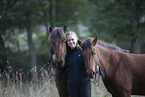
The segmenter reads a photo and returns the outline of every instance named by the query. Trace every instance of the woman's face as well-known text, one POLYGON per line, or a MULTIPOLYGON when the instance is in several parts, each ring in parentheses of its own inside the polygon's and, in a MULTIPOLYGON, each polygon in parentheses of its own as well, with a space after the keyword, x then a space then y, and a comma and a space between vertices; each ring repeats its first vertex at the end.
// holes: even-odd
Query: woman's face
POLYGON ((75 48, 77 44, 77 40, 75 36, 71 35, 67 36, 67 43, 70 48, 73 49, 75 48))

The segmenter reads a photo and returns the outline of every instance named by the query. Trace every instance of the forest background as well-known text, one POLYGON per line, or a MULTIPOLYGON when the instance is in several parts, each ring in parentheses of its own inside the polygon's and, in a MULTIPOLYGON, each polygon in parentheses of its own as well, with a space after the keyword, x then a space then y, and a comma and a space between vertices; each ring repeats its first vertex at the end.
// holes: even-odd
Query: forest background
POLYGON ((145 0, 0 0, 0 67, 2 70, 9 67, 13 68, 14 72, 22 70, 26 73, 28 71, 33 67, 37 67, 38 72, 44 65, 47 61, 48 57, 48 48, 49 50, 48 38, 49 34, 48 29, 49 26, 56 27, 56 26, 61 27, 66 24, 68 28, 68 31, 75 31, 80 39, 82 40, 88 37, 94 37, 97 35, 99 39, 108 43, 112 43, 124 49, 130 50, 130 53, 145 53, 145 0))
POLYGON ((68 27, 68 31, 72 30, 76 32, 81 40, 87 37, 94 37, 97 35, 99 39, 104 41, 108 43, 114 43, 118 46, 124 49, 130 50, 131 53, 145 53, 145 11, 145 0, 119 0, 121 1, 115 0, 102 0, 100 1, 92 0, 41 0, 43 1, 37 0, 1 0, 0 3, 0 64, 2 67, 10 63, 14 68, 20 68, 22 67, 26 69, 29 67, 37 66, 40 67, 47 61, 48 55, 49 44, 48 43, 48 38, 49 34, 48 29, 49 26, 56 27, 56 26, 61 27, 66 24, 68 27))

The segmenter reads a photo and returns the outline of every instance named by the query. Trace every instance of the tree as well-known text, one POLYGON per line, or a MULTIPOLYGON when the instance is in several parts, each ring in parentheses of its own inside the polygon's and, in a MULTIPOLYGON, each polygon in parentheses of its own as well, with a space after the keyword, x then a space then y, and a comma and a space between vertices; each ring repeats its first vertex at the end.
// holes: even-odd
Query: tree
POLYGON ((9 14, 10 9, 14 6, 17 0, 11 0, 13 1, 9 0, 5 1, 6 0, 1 0, 0 3, 0 68, 2 71, 7 68, 5 67, 8 65, 7 62, 7 51, 8 53, 7 49, 8 50, 5 45, 5 42, 3 37, 6 33, 8 29, 11 30, 11 26, 10 26, 12 22, 12 18, 13 17, 9 18, 10 12, 9 14))
MULTIPOLYGON (((132 52, 136 53, 131 49, 132 47, 125 44, 126 43, 130 42, 131 43, 130 41, 134 39, 136 40, 141 39, 144 37, 144 30, 143 26, 145 22, 142 21, 142 23, 140 22, 141 18, 145 15, 143 12, 144 12, 144 3, 145 1, 141 0, 136 2, 135 4, 135 9, 140 9, 139 12, 140 12, 137 16, 137 13, 134 14, 136 14, 135 19, 135 24, 139 23, 138 24, 140 25, 135 25, 134 32, 135 33, 132 33, 131 22, 130 23, 131 17, 131 1, 122 0, 120 1, 114 0, 110 0, 106 1, 106 0, 97 1, 93 0, 92 9, 93 9, 90 13, 90 23, 89 23, 91 31, 95 33, 91 34, 93 35, 96 33, 100 35, 100 36, 104 38, 108 41, 110 39, 114 39, 120 41, 125 40, 123 41, 127 41, 122 44, 123 45, 121 46, 126 45, 131 51, 132 52), (138 8, 136 8, 137 7, 138 5, 138 8), (94 15, 91 15, 92 14, 94 15)), ((138 41, 134 41, 134 43, 136 42, 138 41)), ((139 46, 138 44, 137 48, 139 46)))
MULTIPOLYGON (((24 33, 24 29, 26 29, 27 33, 28 44, 29 48, 29 53, 31 62, 31 65, 35 65, 38 63, 34 60, 36 60, 36 55, 32 37, 33 33, 35 33, 33 29, 36 27, 34 26, 45 26, 47 35, 46 35, 48 38, 48 29, 47 29, 49 25, 56 26, 62 26, 65 24, 66 24, 71 28, 76 27, 76 29, 78 25, 77 24, 81 22, 81 23, 86 24, 88 16, 87 14, 88 12, 89 4, 88 0, 84 0, 80 1, 76 0, 41 0, 1 0, 0 2, 2 6, 0 6, 1 9, 0 9, 3 14, 0 14, 0 32, 1 40, 3 39, 4 47, 5 45, 5 43, 8 42, 14 44, 13 40, 14 41, 19 45, 19 41, 13 39, 12 37, 14 36, 18 36, 19 33, 24 33)), ((40 33, 42 32, 38 32, 36 33, 40 33)), ((45 41, 47 41, 46 38, 45 41)))
POLYGON ((25 20, 26 18, 25 25, 27 32, 28 41, 29 51, 30 61, 30 65, 33 67, 37 65, 36 55, 33 42, 32 37, 31 21, 31 13, 29 3, 30 3, 29 0, 24 0, 25 15, 25 20))
POLYGON ((132 31, 131 29, 132 33, 131 31, 132 38, 131 45, 133 54, 134 53, 141 53, 141 48, 140 50, 141 46, 141 38, 144 38, 144 34, 145 36, 144 31, 145 31, 143 26, 145 23, 145 21, 142 21, 142 16, 145 16, 144 12, 145 8, 145 6, 144 8, 145 3, 143 0, 142 2, 138 1, 135 2, 135 0, 131 0, 131 27, 132 31))

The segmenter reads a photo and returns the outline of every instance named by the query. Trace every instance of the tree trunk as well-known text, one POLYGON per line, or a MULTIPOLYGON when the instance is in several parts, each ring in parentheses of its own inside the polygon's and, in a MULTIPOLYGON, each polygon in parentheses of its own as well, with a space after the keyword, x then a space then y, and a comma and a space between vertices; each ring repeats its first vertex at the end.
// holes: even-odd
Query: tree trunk
POLYGON ((20 47, 19 40, 17 40, 16 43, 18 52, 20 52, 20 47))
POLYGON ((36 66, 37 63, 36 56, 34 48, 33 40, 32 39, 32 35, 31 22, 31 17, 29 9, 30 8, 29 5, 29 0, 24 0, 24 7, 26 11, 25 14, 26 22, 25 20, 26 24, 25 22, 26 26, 27 34, 28 41, 29 53, 30 60, 30 64, 32 67, 36 66))
POLYGON ((48 22, 46 12, 43 12, 44 23, 46 30, 46 37, 47 39, 49 35, 48 30, 48 22))
POLYGON ((137 13, 135 9, 135 0, 132 0, 131 5, 132 6, 131 11, 131 26, 132 30, 131 35, 132 35, 131 48, 132 48, 131 51, 132 52, 136 54, 141 53, 141 47, 140 49, 141 43, 140 45, 140 40, 137 35, 136 33, 138 32, 135 32, 135 28, 136 28, 138 24, 139 26, 139 18, 136 19, 138 20, 135 20, 136 14, 137 13))
POLYGON ((6 70, 6 66, 8 65, 7 62, 7 57, 5 45, 1 35, 0 36, 0 72, 6 70))
POLYGON ((133 44, 132 42, 133 47, 132 51, 133 50, 132 52, 136 54, 140 54, 141 53, 140 44, 140 39, 136 38, 133 42, 133 44))
POLYGON ((55 25, 55 21, 56 11, 55 4, 55 0, 50 0, 50 25, 53 26, 55 25))
POLYGON ((134 49, 135 35, 135 31, 134 33, 135 25, 135 4, 134 0, 131 0, 131 34, 132 38, 131 43, 131 52, 134 53, 134 49))

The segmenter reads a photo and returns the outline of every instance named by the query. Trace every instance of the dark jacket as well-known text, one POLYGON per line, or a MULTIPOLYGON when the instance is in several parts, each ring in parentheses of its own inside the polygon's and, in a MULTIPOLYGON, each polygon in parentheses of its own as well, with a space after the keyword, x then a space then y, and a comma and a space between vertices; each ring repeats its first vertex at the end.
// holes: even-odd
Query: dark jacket
POLYGON ((67 48, 66 63, 67 66, 69 70, 68 79, 68 83, 79 84, 84 83, 90 81, 89 77, 87 75, 86 70, 84 66, 83 56, 82 55, 81 48, 78 46, 76 46, 76 48, 71 50, 70 48, 67 48))

